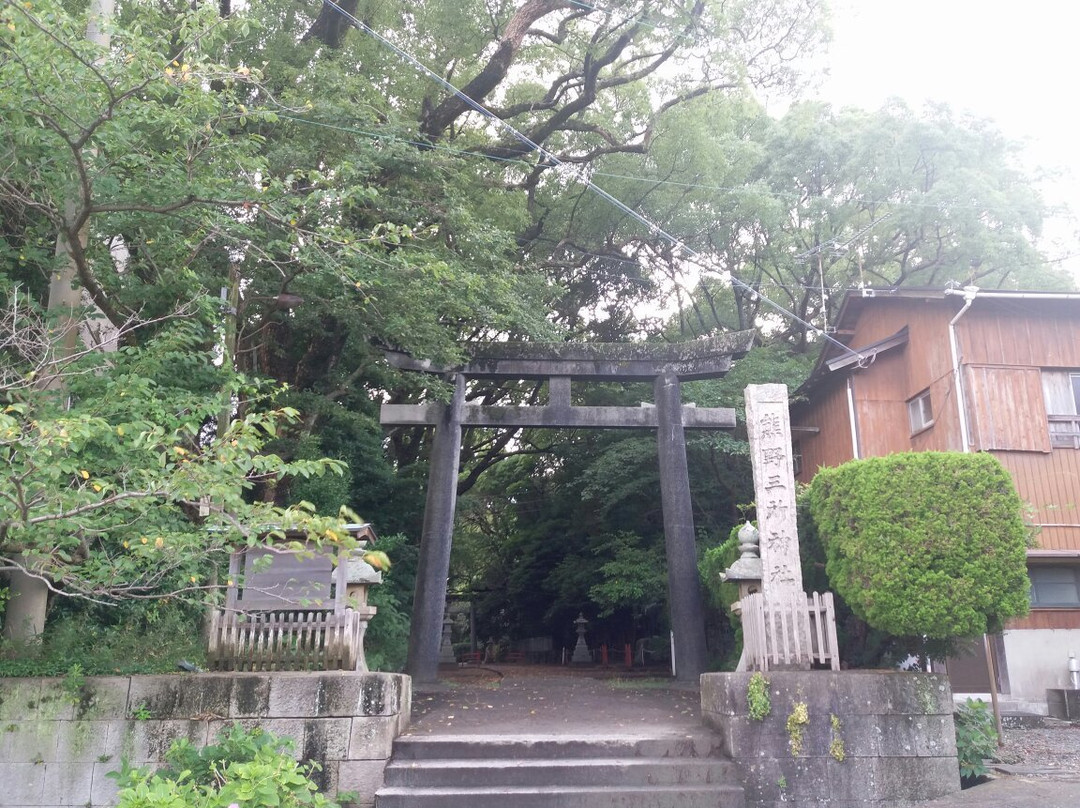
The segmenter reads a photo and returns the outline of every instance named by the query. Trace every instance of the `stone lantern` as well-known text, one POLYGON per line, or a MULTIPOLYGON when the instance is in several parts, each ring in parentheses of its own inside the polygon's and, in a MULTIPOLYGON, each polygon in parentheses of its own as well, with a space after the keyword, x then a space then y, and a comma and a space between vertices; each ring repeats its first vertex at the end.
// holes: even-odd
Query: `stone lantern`
POLYGON ((348 601, 353 609, 360 615, 359 657, 360 661, 359 669, 367 671, 364 641, 368 624, 378 609, 368 603, 368 588, 382 583, 382 574, 363 560, 363 550, 376 541, 376 535, 369 524, 349 524, 344 527, 359 541, 358 549, 347 558, 346 593, 348 601))
POLYGON ((583 614, 580 612, 578 618, 574 621, 576 628, 577 636, 577 640, 571 660, 571 664, 592 664, 591 654, 586 643, 585 636, 588 620, 584 618, 583 614))
POLYGON ((759 550, 759 531, 747 521, 738 531, 740 557, 721 576, 722 581, 738 584, 739 599, 732 605, 732 612, 740 613, 742 599, 761 590, 763 571, 759 550))

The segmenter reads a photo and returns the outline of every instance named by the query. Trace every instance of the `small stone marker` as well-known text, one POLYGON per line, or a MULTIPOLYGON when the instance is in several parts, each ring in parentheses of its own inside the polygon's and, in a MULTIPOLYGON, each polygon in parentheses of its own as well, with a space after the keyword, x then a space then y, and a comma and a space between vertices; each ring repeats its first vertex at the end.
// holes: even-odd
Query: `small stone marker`
POLYGON ((745 390, 746 417, 754 477, 757 521, 760 538, 760 555, 763 573, 762 590, 767 595, 778 595, 785 592, 804 592, 798 544, 794 480, 787 386, 782 384, 748 385, 745 390))

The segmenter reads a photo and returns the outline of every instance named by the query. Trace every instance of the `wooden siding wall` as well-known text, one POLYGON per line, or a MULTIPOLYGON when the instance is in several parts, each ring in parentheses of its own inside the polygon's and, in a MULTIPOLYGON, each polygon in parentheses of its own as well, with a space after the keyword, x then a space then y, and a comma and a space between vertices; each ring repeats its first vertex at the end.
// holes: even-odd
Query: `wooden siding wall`
POLYGON ((1007 621, 1005 628, 1009 630, 1034 629, 1075 629, 1080 627, 1080 609, 1033 609, 1028 616, 1007 621))
POLYGON ((802 470, 796 477, 799 482, 808 483, 820 468, 836 466, 853 459, 845 385, 841 384, 819 393, 808 412, 792 413, 793 440, 798 441, 802 456, 802 470), (817 433, 797 430, 801 426, 819 430, 817 433))
MULTIPOLYGON (((956 326, 966 381, 969 424, 975 449, 992 450, 1013 475, 1020 496, 1032 506, 1032 521, 1043 525, 1037 542, 1040 549, 1080 551, 1080 449, 1050 449, 1038 368, 1080 368, 1080 305, 1041 302, 977 300, 956 326)), ((864 457, 911 450, 962 450, 947 325, 959 310, 960 301, 929 298, 880 298, 865 302, 849 343, 854 347, 870 345, 908 327, 909 343, 879 355, 869 367, 838 372, 817 389, 811 405, 798 408, 793 424, 820 428, 819 435, 795 432, 803 454, 803 470, 798 480, 808 482, 820 466, 834 466, 852 458, 845 380, 849 372, 854 380, 861 449, 864 457), (915 435, 910 435, 906 401, 929 388, 935 425, 915 435)))
POLYGON ((1040 367, 1080 368, 1080 306, 1074 305, 1068 309, 1048 306, 1045 302, 1008 301, 1000 303, 976 302, 957 328, 964 363, 1040 367))
POLYGON ((1038 548, 1049 550, 1080 550, 1080 449, 1056 449, 1046 454, 1027 452, 993 452, 1012 475, 1020 497, 1033 508, 1031 516, 1034 522, 1043 525, 1036 540, 1038 548))

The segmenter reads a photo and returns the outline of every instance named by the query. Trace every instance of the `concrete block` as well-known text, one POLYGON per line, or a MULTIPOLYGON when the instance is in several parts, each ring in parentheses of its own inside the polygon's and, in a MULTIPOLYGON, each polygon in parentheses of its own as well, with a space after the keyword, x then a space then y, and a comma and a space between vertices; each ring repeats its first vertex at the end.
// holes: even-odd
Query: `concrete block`
POLYGON ((404 677, 393 674, 341 672, 323 673, 299 673, 274 675, 271 685, 269 700, 269 714, 276 716, 301 717, 351 717, 357 715, 390 715, 402 711, 404 677))
POLYGON ((722 715, 746 714, 748 708, 746 696, 751 673, 711 673, 701 675, 701 711, 722 715))
POLYGON ((57 732, 64 722, 40 720, 6 722, 0 729, 0 748, 4 753, 2 759, 13 763, 34 764, 50 763, 57 759, 57 732))
POLYGON ((65 690, 62 678, 17 678, 0 680, 0 722, 21 721, 52 721, 69 719, 74 715, 75 705, 74 694, 65 690))
POLYGON ((798 801, 800 807, 803 800, 826 800, 830 799, 827 764, 823 759, 793 758, 789 756, 784 758, 764 757, 755 759, 752 763, 741 763, 746 804, 755 806, 761 803, 798 801))
POLYGON ((911 756, 925 756, 932 757, 956 755, 955 734, 951 716, 931 715, 912 715, 885 715, 876 717, 874 722, 880 729, 878 754, 886 756, 906 757, 911 756))
POLYGON ((2 780, 5 805, 40 805, 44 784, 46 769, 44 764, 33 764, 12 762, 9 760, 0 765, 0 782, 2 780))
POLYGON ((356 792, 358 796, 355 805, 372 806, 375 800, 375 792, 384 784, 384 772, 387 761, 344 761, 339 764, 338 779, 337 783, 338 791, 356 792))
POLYGON ((1074 721, 1080 719, 1080 690, 1070 689, 1046 689, 1047 712, 1049 716, 1054 718, 1074 721))
POLYGON ((128 700, 128 715, 131 716, 143 711, 148 712, 153 719, 162 720, 228 718, 231 706, 233 679, 230 674, 201 674, 197 675, 180 675, 132 677, 128 700))
POLYGON ((128 700, 132 677, 92 677, 87 679, 82 691, 84 696, 75 707, 75 718, 99 720, 120 719, 129 717, 128 708, 128 700))
POLYGON ((93 777, 90 797, 90 801, 93 806, 109 806, 114 804, 116 795, 119 789, 115 779, 107 776, 110 772, 119 771, 122 761, 114 760, 106 762, 95 762, 93 769, 93 777))
POLYGON ((268 699, 268 715, 286 718, 304 718, 320 715, 319 707, 321 696, 321 689, 318 685, 318 675, 302 674, 276 674, 271 681, 268 699))
POLYGON ((827 759, 826 767, 830 794, 838 800, 860 803, 874 802, 882 796, 877 781, 876 757, 845 757, 844 761, 839 762, 831 758, 827 759))
POLYGON ((56 760, 79 762, 93 762, 103 755, 113 756, 120 750, 109 748, 109 721, 76 720, 68 722, 55 722, 56 744, 56 760))
POLYGON ((316 786, 319 792, 325 794, 334 794, 338 789, 338 773, 340 761, 316 761, 314 766, 307 770, 307 776, 316 786))
POLYGON ((352 760, 384 760, 389 758, 394 740, 397 736, 397 717, 366 716, 351 719, 351 728, 347 759, 352 760))
POLYGON ((875 759, 875 778, 879 796, 894 798, 902 796, 906 799, 915 801, 928 800, 956 792, 960 789, 959 771, 955 758, 915 758, 884 757, 875 759))
POLYGON ((164 760, 165 755, 175 740, 185 738, 196 746, 201 747, 207 745, 207 722, 201 721, 173 720, 151 720, 128 722, 126 732, 130 734, 130 742, 125 739, 124 744, 130 743, 134 759, 145 759, 159 762, 164 760))
POLYGON ((352 719, 346 718, 322 718, 305 721, 302 743, 302 758, 306 760, 337 761, 348 759, 352 719))
POLYGON ((269 713, 269 704, 271 685, 271 677, 267 675, 253 674, 234 674, 233 681, 229 717, 234 718, 259 717, 267 717, 269 713))
POLYGON ((94 763, 74 763, 65 761, 56 763, 46 764, 42 790, 41 803, 48 806, 86 805, 91 799, 94 763))

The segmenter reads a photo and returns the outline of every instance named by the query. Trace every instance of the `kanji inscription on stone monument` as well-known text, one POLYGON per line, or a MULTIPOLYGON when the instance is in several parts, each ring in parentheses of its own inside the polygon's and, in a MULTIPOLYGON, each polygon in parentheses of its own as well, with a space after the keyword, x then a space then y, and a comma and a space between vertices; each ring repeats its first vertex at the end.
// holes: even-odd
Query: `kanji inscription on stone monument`
POLYGON ((767 594, 778 594, 788 591, 803 592, 796 519, 795 493, 787 387, 782 384, 748 385, 745 391, 747 425, 754 473, 756 507, 763 575, 762 589, 767 594))

